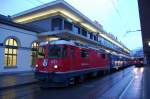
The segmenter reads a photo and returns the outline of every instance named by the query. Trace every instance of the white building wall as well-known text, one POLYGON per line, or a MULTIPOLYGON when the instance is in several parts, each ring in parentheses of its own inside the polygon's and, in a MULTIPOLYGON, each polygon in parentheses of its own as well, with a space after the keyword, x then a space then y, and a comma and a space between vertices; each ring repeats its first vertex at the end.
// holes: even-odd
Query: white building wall
POLYGON ((0 73, 13 72, 27 71, 31 71, 32 69, 30 61, 31 50, 30 49, 33 42, 37 40, 37 34, 33 32, 22 29, 17 28, 15 27, 2 24, 0 24, 0 43, 3 43, 4 44, 6 39, 8 39, 10 37, 16 38, 17 42, 18 40, 19 47, 17 51, 17 67, 15 68, 4 68, 4 46, 0 46, 0 73))
MULTIPOLYGON (((4 61, 3 57, 4 51, 3 52, 3 47, 0 46, 0 71, 3 69, 1 69, 3 66, 3 59, 4 61)), ((1 39, 1 35, 0 37, 1 39)))

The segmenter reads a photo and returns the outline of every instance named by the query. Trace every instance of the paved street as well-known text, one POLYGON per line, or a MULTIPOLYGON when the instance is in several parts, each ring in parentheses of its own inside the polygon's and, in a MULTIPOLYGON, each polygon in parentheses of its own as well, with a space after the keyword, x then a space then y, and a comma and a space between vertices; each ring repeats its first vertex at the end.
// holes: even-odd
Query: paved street
POLYGON ((80 84, 79 84, 65 88, 56 88, 40 89, 38 85, 37 84, 33 84, 22 86, 21 86, 14 88, 10 88, 3 90, 0 91, 0 99, 142 99, 143 95, 142 88, 142 78, 144 69, 142 68, 137 68, 132 67, 121 70, 112 74, 101 77, 86 81, 84 83, 80 84))

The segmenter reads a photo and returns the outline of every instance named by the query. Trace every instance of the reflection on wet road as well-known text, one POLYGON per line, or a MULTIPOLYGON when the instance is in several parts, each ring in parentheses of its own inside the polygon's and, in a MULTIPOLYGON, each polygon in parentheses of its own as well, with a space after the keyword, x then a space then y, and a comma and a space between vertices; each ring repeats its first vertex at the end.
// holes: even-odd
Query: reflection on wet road
POLYGON ((133 71, 133 78, 131 79, 133 79, 131 84, 129 86, 126 91, 122 96, 121 99, 142 99, 143 97, 143 77, 144 67, 140 67, 142 68, 134 68, 133 71))
POLYGON ((142 77, 144 69, 145 68, 140 68, 130 67, 112 74, 104 77, 94 79, 87 81, 82 84, 75 85, 67 88, 54 88, 44 89, 40 89, 38 85, 34 84, 26 86, 19 87, 17 88, 13 88, 5 90, 0 91, 0 99, 119 99, 117 98, 124 99, 141 99, 142 93, 141 94, 142 86, 142 77))

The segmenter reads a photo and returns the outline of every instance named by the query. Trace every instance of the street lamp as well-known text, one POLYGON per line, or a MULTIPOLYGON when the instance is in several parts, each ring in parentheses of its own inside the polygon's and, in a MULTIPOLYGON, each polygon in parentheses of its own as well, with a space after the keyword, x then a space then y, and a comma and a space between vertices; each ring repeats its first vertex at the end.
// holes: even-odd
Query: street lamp
POLYGON ((125 36, 129 33, 134 32, 140 32, 142 30, 134 30, 132 31, 125 31, 127 32, 123 35, 125 36))
POLYGON ((142 30, 135 30, 133 31, 127 31, 127 33, 133 32, 137 32, 142 30))
POLYGON ((148 46, 150 46, 150 40, 148 43, 148 46))

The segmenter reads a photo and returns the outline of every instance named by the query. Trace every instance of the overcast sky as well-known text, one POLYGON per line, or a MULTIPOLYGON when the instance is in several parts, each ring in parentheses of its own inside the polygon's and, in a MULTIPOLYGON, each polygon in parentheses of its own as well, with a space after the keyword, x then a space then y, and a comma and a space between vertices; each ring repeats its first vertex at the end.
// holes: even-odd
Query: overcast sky
MULTIPOLYGON (((116 36, 121 41, 130 49, 136 49, 142 47, 142 45, 141 32, 128 32, 126 31, 131 31, 140 30, 140 25, 138 7, 137 0, 64 0, 67 2, 77 9, 92 20, 94 21, 95 20, 99 22, 104 28, 107 32, 110 32, 116 36)), ((12 15, 26 10, 37 6, 48 2, 55 1, 53 0, 1 0, 0 7, 0 14, 7 15, 12 15)))

